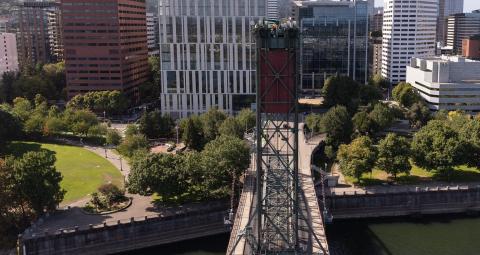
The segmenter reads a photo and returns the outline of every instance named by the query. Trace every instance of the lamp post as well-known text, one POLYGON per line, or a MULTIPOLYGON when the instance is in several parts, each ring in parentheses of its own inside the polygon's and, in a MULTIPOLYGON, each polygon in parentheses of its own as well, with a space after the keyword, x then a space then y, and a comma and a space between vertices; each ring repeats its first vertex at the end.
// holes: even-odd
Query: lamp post
POLYGON ((123 171, 122 157, 120 155, 119 161, 120 159, 120 170, 123 171))

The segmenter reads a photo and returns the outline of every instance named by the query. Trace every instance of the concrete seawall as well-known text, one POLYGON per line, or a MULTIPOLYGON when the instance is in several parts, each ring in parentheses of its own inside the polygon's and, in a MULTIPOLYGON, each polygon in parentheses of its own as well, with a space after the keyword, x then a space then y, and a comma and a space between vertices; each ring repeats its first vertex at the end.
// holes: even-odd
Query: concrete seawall
POLYGON ((347 193, 337 194, 333 193, 327 196, 326 201, 327 207, 334 219, 370 218, 414 215, 474 212, 480 212, 480 186, 470 187, 466 186, 462 187, 447 187, 441 187, 422 189, 418 188, 417 190, 410 192, 358 193, 347 193))
POLYGON ((163 217, 158 216, 138 218, 133 218, 129 220, 110 223, 105 223, 98 225, 91 225, 86 229, 77 228, 65 230, 58 230, 53 233, 48 233, 38 234, 28 237, 19 237, 19 248, 20 254, 50 255, 59 254, 111 254, 155 246, 159 245, 229 232, 224 223, 227 207, 222 204, 217 207, 213 207, 207 210, 188 212, 180 212, 175 215, 163 217))

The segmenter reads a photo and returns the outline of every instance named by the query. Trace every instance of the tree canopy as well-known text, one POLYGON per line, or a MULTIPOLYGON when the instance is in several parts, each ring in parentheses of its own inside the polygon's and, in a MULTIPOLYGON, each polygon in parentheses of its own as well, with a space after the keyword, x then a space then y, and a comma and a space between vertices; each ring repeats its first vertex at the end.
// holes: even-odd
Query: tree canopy
POLYGON ((354 177, 359 180, 363 173, 370 172, 374 166, 376 157, 376 153, 370 138, 366 136, 362 136, 357 138, 347 145, 344 144, 340 145, 337 155, 337 160, 339 164, 341 170, 344 175, 354 177))
POLYGON ((324 104, 327 106, 332 107, 336 105, 342 105, 346 107, 351 111, 354 111, 358 105, 359 101, 359 92, 360 84, 348 77, 342 76, 333 76, 326 80, 322 91, 324 95, 324 104))
POLYGON ((377 167, 383 170, 392 175, 396 178, 399 173, 409 173, 411 169, 411 165, 409 161, 410 155, 410 144, 406 139, 390 132, 385 138, 381 140, 378 146, 378 155, 376 163, 377 167))
POLYGON ((412 151, 412 157, 416 165, 424 168, 430 171, 437 171, 449 173, 453 170, 453 167, 462 163, 463 159, 463 154, 465 150, 465 143, 460 139, 459 135, 449 124, 444 121, 432 120, 415 134, 411 145, 412 151))
POLYGON ((347 143, 350 141, 353 130, 353 124, 350 116, 345 106, 335 106, 322 116, 319 126, 320 126, 320 131, 327 134, 327 144, 332 146, 337 149, 339 145, 343 143, 347 143))
POLYGON ((80 94, 75 96, 68 102, 67 107, 79 109, 87 109, 94 112, 98 113, 102 113, 104 112, 109 115, 114 114, 122 114, 127 110, 129 103, 127 98, 124 94, 119 91, 93 91, 84 94, 80 94))
POLYGON ((421 96, 416 92, 411 84, 403 82, 401 82, 394 88, 392 93, 393 97, 393 99, 400 103, 403 106, 408 108, 412 106, 413 104, 422 100, 421 96))
POLYGON ((175 125, 174 121, 170 116, 161 114, 160 111, 157 110, 152 112, 145 112, 139 120, 139 128, 140 132, 146 136, 146 137, 151 139, 164 138, 170 137, 173 133, 173 129, 175 125))

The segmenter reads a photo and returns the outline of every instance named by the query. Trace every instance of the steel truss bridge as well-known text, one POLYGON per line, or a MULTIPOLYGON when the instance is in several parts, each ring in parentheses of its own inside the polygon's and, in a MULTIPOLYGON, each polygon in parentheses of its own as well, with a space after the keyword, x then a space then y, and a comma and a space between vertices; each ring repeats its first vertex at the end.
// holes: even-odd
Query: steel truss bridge
POLYGON ((252 155, 252 165, 245 175, 244 187, 237 210, 227 251, 227 255, 268 254, 329 254, 322 216, 320 211, 312 177, 310 162, 311 153, 314 147, 306 142, 299 122, 298 105, 298 82, 297 67, 298 31, 295 27, 284 24, 266 22, 256 27, 257 46, 257 122, 255 140, 255 151, 252 155))

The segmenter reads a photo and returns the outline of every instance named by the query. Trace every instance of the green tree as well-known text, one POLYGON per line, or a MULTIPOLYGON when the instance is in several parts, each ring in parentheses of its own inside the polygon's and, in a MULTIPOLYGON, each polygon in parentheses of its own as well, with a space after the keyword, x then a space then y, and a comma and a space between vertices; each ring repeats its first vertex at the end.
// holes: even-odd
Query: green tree
POLYGON ((18 97, 13 100, 13 112, 20 118, 22 122, 26 122, 30 116, 33 109, 33 108, 29 100, 28 100, 24 98, 18 97))
POLYGON ((370 78, 368 84, 375 87, 384 89, 388 89, 390 86, 390 82, 386 79, 380 74, 375 74, 374 76, 370 78))
POLYGON ((0 103, 12 103, 13 100, 15 96, 14 91, 14 85, 15 81, 19 78, 17 73, 10 71, 11 72, 6 72, 2 74, 2 77, 0 81, 0 103))
POLYGON ((450 175, 453 171, 453 167, 461 163, 463 159, 463 154, 465 150, 465 143, 460 138, 458 133, 450 127, 450 125, 444 121, 432 120, 415 134, 411 145, 412 153, 412 157, 416 165, 424 168, 430 171, 437 171, 444 174, 450 175))
POLYGON ((342 105, 346 107, 353 112, 356 108, 358 106, 360 85, 355 81, 348 77, 340 76, 333 76, 326 80, 322 91, 324 95, 324 105, 332 107, 336 105, 342 105))
POLYGON ((459 130, 459 134, 461 139, 468 147, 467 147, 464 161, 470 165, 480 168, 480 119, 477 118, 472 120, 467 123, 459 130))
POLYGON ((150 113, 145 112, 139 120, 139 129, 141 133, 145 134, 148 138, 153 139, 170 137, 172 135, 174 126, 174 121, 167 115, 163 116, 159 111, 148 112, 150 113))
POLYGON ((66 126, 64 122, 61 118, 55 117, 48 117, 45 122, 43 129, 43 134, 47 136, 50 135, 58 134, 63 132, 66 131, 66 126))
POLYGON ((376 157, 376 153, 370 138, 365 136, 357 138, 347 145, 343 144, 340 146, 337 155, 337 160, 339 164, 341 170, 344 175, 354 177, 359 181, 363 173, 370 172, 374 166, 376 157))
POLYGON ((307 115, 305 119, 305 123, 306 123, 309 130, 315 132, 320 132, 320 123, 322 116, 318 114, 312 114, 314 113, 307 115))
POLYGON ((56 160, 54 155, 46 151, 40 151, 38 152, 27 152, 20 158, 15 159, 11 158, 7 159, 7 165, 11 165, 14 172, 15 186, 15 192, 18 194, 21 201, 26 204, 38 215, 42 215, 45 209, 50 211, 55 210, 56 207, 63 199, 65 192, 60 186, 63 177, 56 169, 54 164, 56 160))
POLYGON ((220 135, 229 135, 242 139, 244 134, 244 130, 236 118, 230 117, 229 117, 220 125, 219 130, 220 135))
POLYGON ((141 102, 152 102, 157 100, 160 96, 160 85, 156 84, 151 81, 149 81, 142 83, 139 87, 139 91, 141 102))
POLYGON ((356 113, 352 119, 353 124, 355 131, 362 135, 367 135, 373 132, 374 130, 374 122, 370 119, 369 114, 365 111, 361 111, 356 113))
POLYGON ((230 136, 221 136, 207 144, 202 152, 203 157, 207 170, 206 175, 206 185, 213 197, 222 197, 229 194, 231 184, 235 185, 239 178, 249 166, 250 162, 250 150, 247 144, 242 140, 238 138, 230 136))
POLYGON ((471 121, 471 116, 462 111, 452 111, 448 113, 448 122, 450 126, 451 126, 453 130, 459 130, 466 125, 471 121))
POLYGON ((54 86, 56 90, 56 97, 59 98, 66 98, 66 93, 65 89, 66 85, 66 81, 65 62, 57 62, 59 63, 46 64, 43 66, 43 70, 42 71, 43 77, 51 82, 54 86))
POLYGON ((81 109, 87 109, 94 112, 101 114, 105 113, 109 115, 114 114, 120 114, 124 113, 127 109, 129 104, 128 100, 124 94, 119 91, 92 91, 94 92, 89 92, 82 95, 80 94, 72 98, 66 106, 70 108, 81 109))
POLYGON ((0 108, 0 154, 1 154, 7 142, 19 137, 21 133, 22 127, 21 121, 15 116, 12 113, 0 108))
POLYGON ((361 105, 366 105, 372 102, 377 102, 377 101, 382 99, 383 97, 381 89, 379 87, 368 84, 366 85, 360 85, 359 89, 360 101, 361 105))
POLYGON ((182 140, 188 148, 193 149, 199 151, 203 148, 204 144, 204 140, 203 133, 202 123, 199 117, 195 116, 191 116, 191 117, 183 120, 180 124, 180 128, 182 131, 182 140))
POLYGON ((29 100, 33 100, 36 95, 39 94, 43 96, 48 99, 56 99, 57 93, 54 85, 50 80, 46 79, 39 75, 32 76, 22 76, 14 82, 13 87, 14 85, 14 92, 17 97, 23 97, 29 100))
POLYGON ((420 128, 425 125, 427 124, 427 123, 431 118, 431 113, 428 107, 422 102, 416 102, 409 108, 406 114, 407 119, 409 120, 410 124, 413 128, 420 128))
POLYGON ((78 134, 86 136, 89 134, 90 128, 99 125, 99 122, 95 114, 88 110, 78 110, 68 109, 64 113, 64 120, 69 130, 73 132, 74 134, 78 134))
POLYGON ((422 100, 421 96, 417 93, 411 85, 412 84, 401 82, 403 83, 400 83, 394 88, 393 93, 393 98, 403 106, 408 108, 412 106, 413 104, 422 100))
POLYGON ((127 185, 129 192, 144 195, 148 195, 155 192, 165 199, 180 195, 187 192, 188 186, 182 166, 183 157, 169 154, 143 154, 132 159, 132 168, 128 177, 128 181, 127 185))
POLYGON ((374 124, 376 130, 379 131, 384 129, 392 125, 395 118, 393 111, 386 105, 382 103, 377 103, 369 114, 369 118, 371 119, 374 124))
POLYGON ((327 134, 327 138, 326 143, 336 148, 343 143, 347 143, 350 141, 353 130, 353 124, 346 107, 342 106, 336 106, 332 108, 327 112, 323 115, 320 121, 320 131, 327 134))
POLYGON ((134 124, 130 124, 126 126, 125 135, 127 137, 140 134, 140 132, 138 126, 134 124))
POLYGON ((246 130, 250 130, 256 127, 256 115, 252 110, 245 108, 240 111, 236 118, 239 124, 246 130))
POLYGON ((121 143, 122 139, 121 135, 119 134, 117 130, 113 129, 108 129, 107 133, 106 134, 106 143, 110 145, 117 146, 121 143))
POLYGON ((219 130, 220 126, 227 117, 225 113, 221 111, 216 108, 211 108, 210 110, 205 113, 201 115, 201 119, 202 123, 203 133, 206 141, 211 141, 215 139, 219 134, 219 130))
POLYGON ((397 134, 389 133, 384 139, 380 141, 378 148, 378 157, 376 163, 377 167, 381 169, 394 176, 395 180, 399 173, 409 173, 411 169, 411 165, 409 161, 410 151, 410 145, 406 138, 395 135, 397 134))
POLYGON ((118 147, 118 151, 123 155, 128 157, 132 157, 133 155, 139 151, 146 151, 148 147, 148 142, 144 135, 132 135, 131 136, 127 136, 123 141, 118 147))

